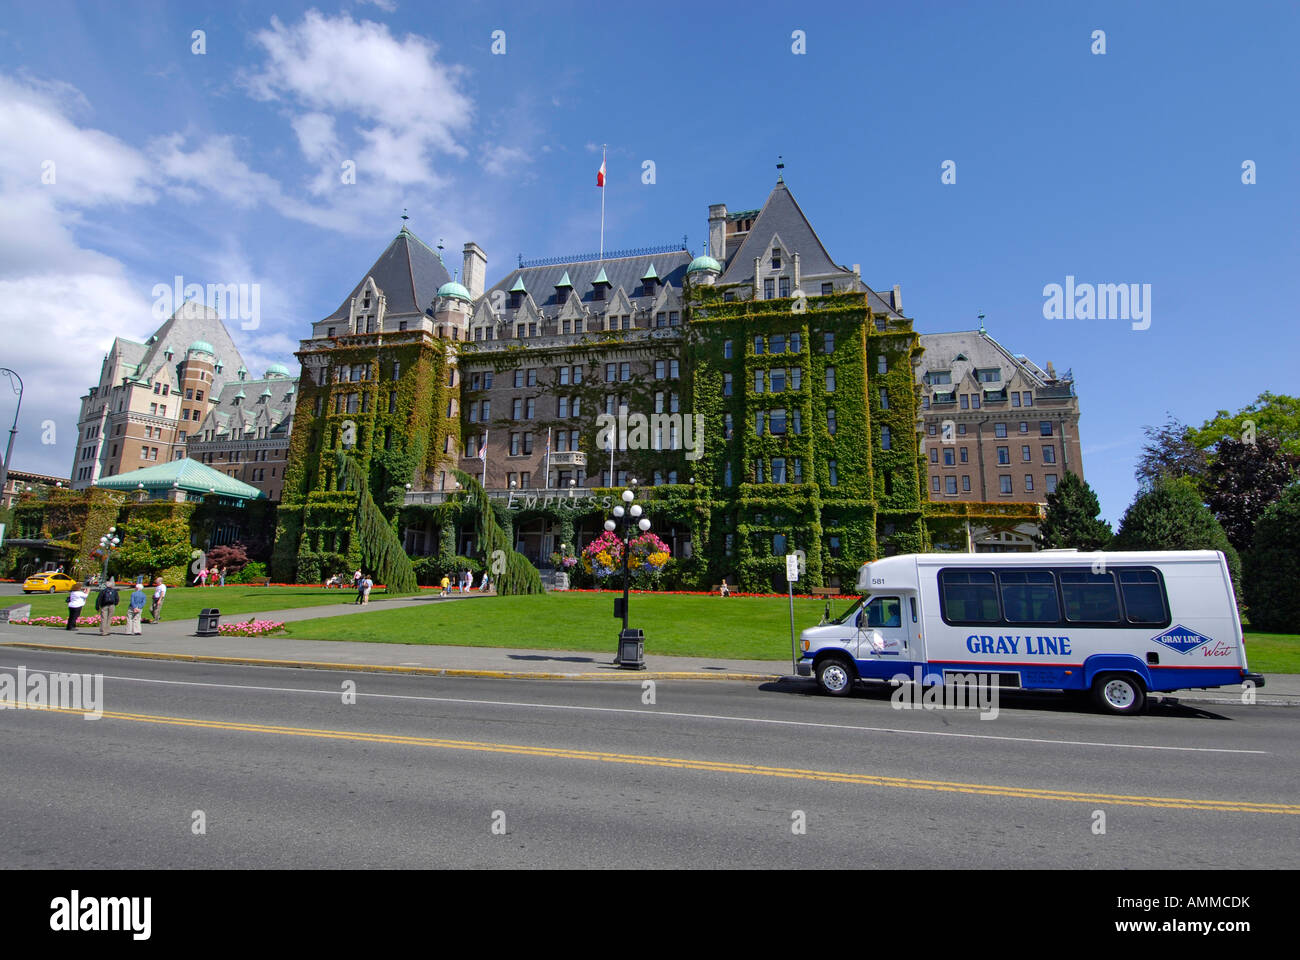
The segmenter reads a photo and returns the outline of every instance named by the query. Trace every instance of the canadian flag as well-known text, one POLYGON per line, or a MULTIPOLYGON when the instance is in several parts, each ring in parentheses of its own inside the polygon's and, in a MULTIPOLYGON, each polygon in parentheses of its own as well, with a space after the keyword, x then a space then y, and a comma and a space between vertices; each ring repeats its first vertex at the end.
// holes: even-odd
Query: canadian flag
POLYGON ((605 186, 606 172, 606 163, 604 158, 602 158, 602 164, 598 171, 596 185, 603 188, 605 186))

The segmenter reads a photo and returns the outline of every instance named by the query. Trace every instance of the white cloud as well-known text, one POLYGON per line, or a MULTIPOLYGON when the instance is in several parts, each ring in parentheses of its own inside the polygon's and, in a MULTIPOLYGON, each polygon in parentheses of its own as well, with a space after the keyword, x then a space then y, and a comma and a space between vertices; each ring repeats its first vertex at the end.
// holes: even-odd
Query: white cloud
POLYGON ((498 145, 485 145, 482 152, 482 166, 484 171, 490 175, 497 176, 506 176, 514 173, 527 164, 530 158, 529 152, 521 148, 498 145))
MULTIPOLYGON (((401 158, 381 154, 372 172, 398 183, 412 183, 432 176, 431 160, 436 153, 465 157, 466 153, 458 138, 469 126, 474 104, 460 88, 463 69, 437 61, 437 44, 411 33, 397 39, 386 25, 367 20, 355 21, 346 13, 333 18, 310 9, 299 23, 288 26, 273 16, 270 27, 253 36, 268 58, 261 70, 244 76, 244 84, 256 99, 280 102, 297 113, 349 115, 358 120, 358 134, 371 147, 396 147, 408 152, 401 158)), ((305 155, 320 142, 298 133, 305 155)), ((320 120, 309 121, 310 133, 321 133, 320 120)))

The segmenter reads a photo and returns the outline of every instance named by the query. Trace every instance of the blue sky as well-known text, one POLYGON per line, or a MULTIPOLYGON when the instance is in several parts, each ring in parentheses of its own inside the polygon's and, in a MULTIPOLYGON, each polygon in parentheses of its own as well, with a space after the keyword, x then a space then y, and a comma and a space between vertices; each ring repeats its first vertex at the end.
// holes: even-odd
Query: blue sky
MULTIPOLYGON (((76 445, 77 397, 93 382, 114 333, 138 339, 152 331, 151 289, 181 273, 187 281, 261 284, 263 321, 255 331, 233 331, 252 369, 287 361, 311 322, 335 308, 410 212, 412 230, 432 245, 444 239, 453 266, 466 239, 485 247, 492 281, 516 259, 594 250, 599 234, 598 145, 609 144, 606 247, 704 241, 708 203, 757 208, 768 195, 780 153, 788 183, 837 262, 861 264, 865 280, 882 289, 901 284, 905 310, 922 333, 973 328, 981 311, 991 333, 1011 350, 1074 372, 1081 399, 1085 473, 1113 521, 1132 498, 1141 429, 1171 413, 1193 424, 1269 390, 1294 393, 1300 275, 1300 149, 1296 108, 1300 13, 1295 3, 749 4, 384 3, 48 3, 11 5, 0 29, 0 362, 20 369, 28 386, 13 467, 67 475, 76 445), (1042 287, 1070 276, 1081 282, 1151 284, 1151 328, 1135 331, 1126 320, 1044 320, 1042 287), (340 184, 341 163, 356 162, 356 184, 340 184), (956 184, 941 184, 941 164, 956 163, 956 184), (1093 30, 1105 31, 1106 54, 1092 54, 1093 30), (192 31, 205 30, 206 53, 192 53, 192 31), (1255 162, 1257 183, 1240 182, 1245 160, 1255 162), (55 161, 56 183, 41 184, 44 161, 55 161), (794 30, 806 33, 806 54, 792 53, 794 30), (494 30, 504 31, 505 54, 492 53, 494 30), (45 420, 55 423, 55 443, 41 443, 45 420), (654 161, 655 183, 642 183, 644 161, 654 161)), ((13 399, 0 393, 0 419, 7 430, 13 399)))

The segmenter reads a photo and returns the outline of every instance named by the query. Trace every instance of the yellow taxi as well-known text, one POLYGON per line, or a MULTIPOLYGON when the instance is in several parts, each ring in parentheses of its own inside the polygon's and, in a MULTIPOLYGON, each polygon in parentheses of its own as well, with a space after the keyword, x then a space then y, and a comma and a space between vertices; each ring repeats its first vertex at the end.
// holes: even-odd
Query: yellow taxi
POLYGON ((24 581, 23 588, 24 593, 42 592, 46 593, 69 592, 76 585, 77 581, 63 573, 53 572, 45 572, 30 576, 24 581))

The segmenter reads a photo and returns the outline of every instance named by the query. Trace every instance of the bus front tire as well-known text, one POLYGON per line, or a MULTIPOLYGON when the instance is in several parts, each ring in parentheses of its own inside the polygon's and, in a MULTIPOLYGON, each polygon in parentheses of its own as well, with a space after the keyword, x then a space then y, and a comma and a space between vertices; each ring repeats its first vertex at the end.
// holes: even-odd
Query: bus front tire
POLYGON ((837 657, 830 657, 821 661, 816 668, 816 677, 819 689, 827 695, 840 697, 847 696, 852 690, 854 678, 854 671, 845 661, 837 657))
POLYGON ((1096 677, 1092 686, 1092 693, 1094 701, 1099 708, 1106 712, 1119 715, 1134 715, 1142 712, 1146 703, 1146 693, 1142 681, 1134 675, 1125 673, 1103 673, 1096 677))

